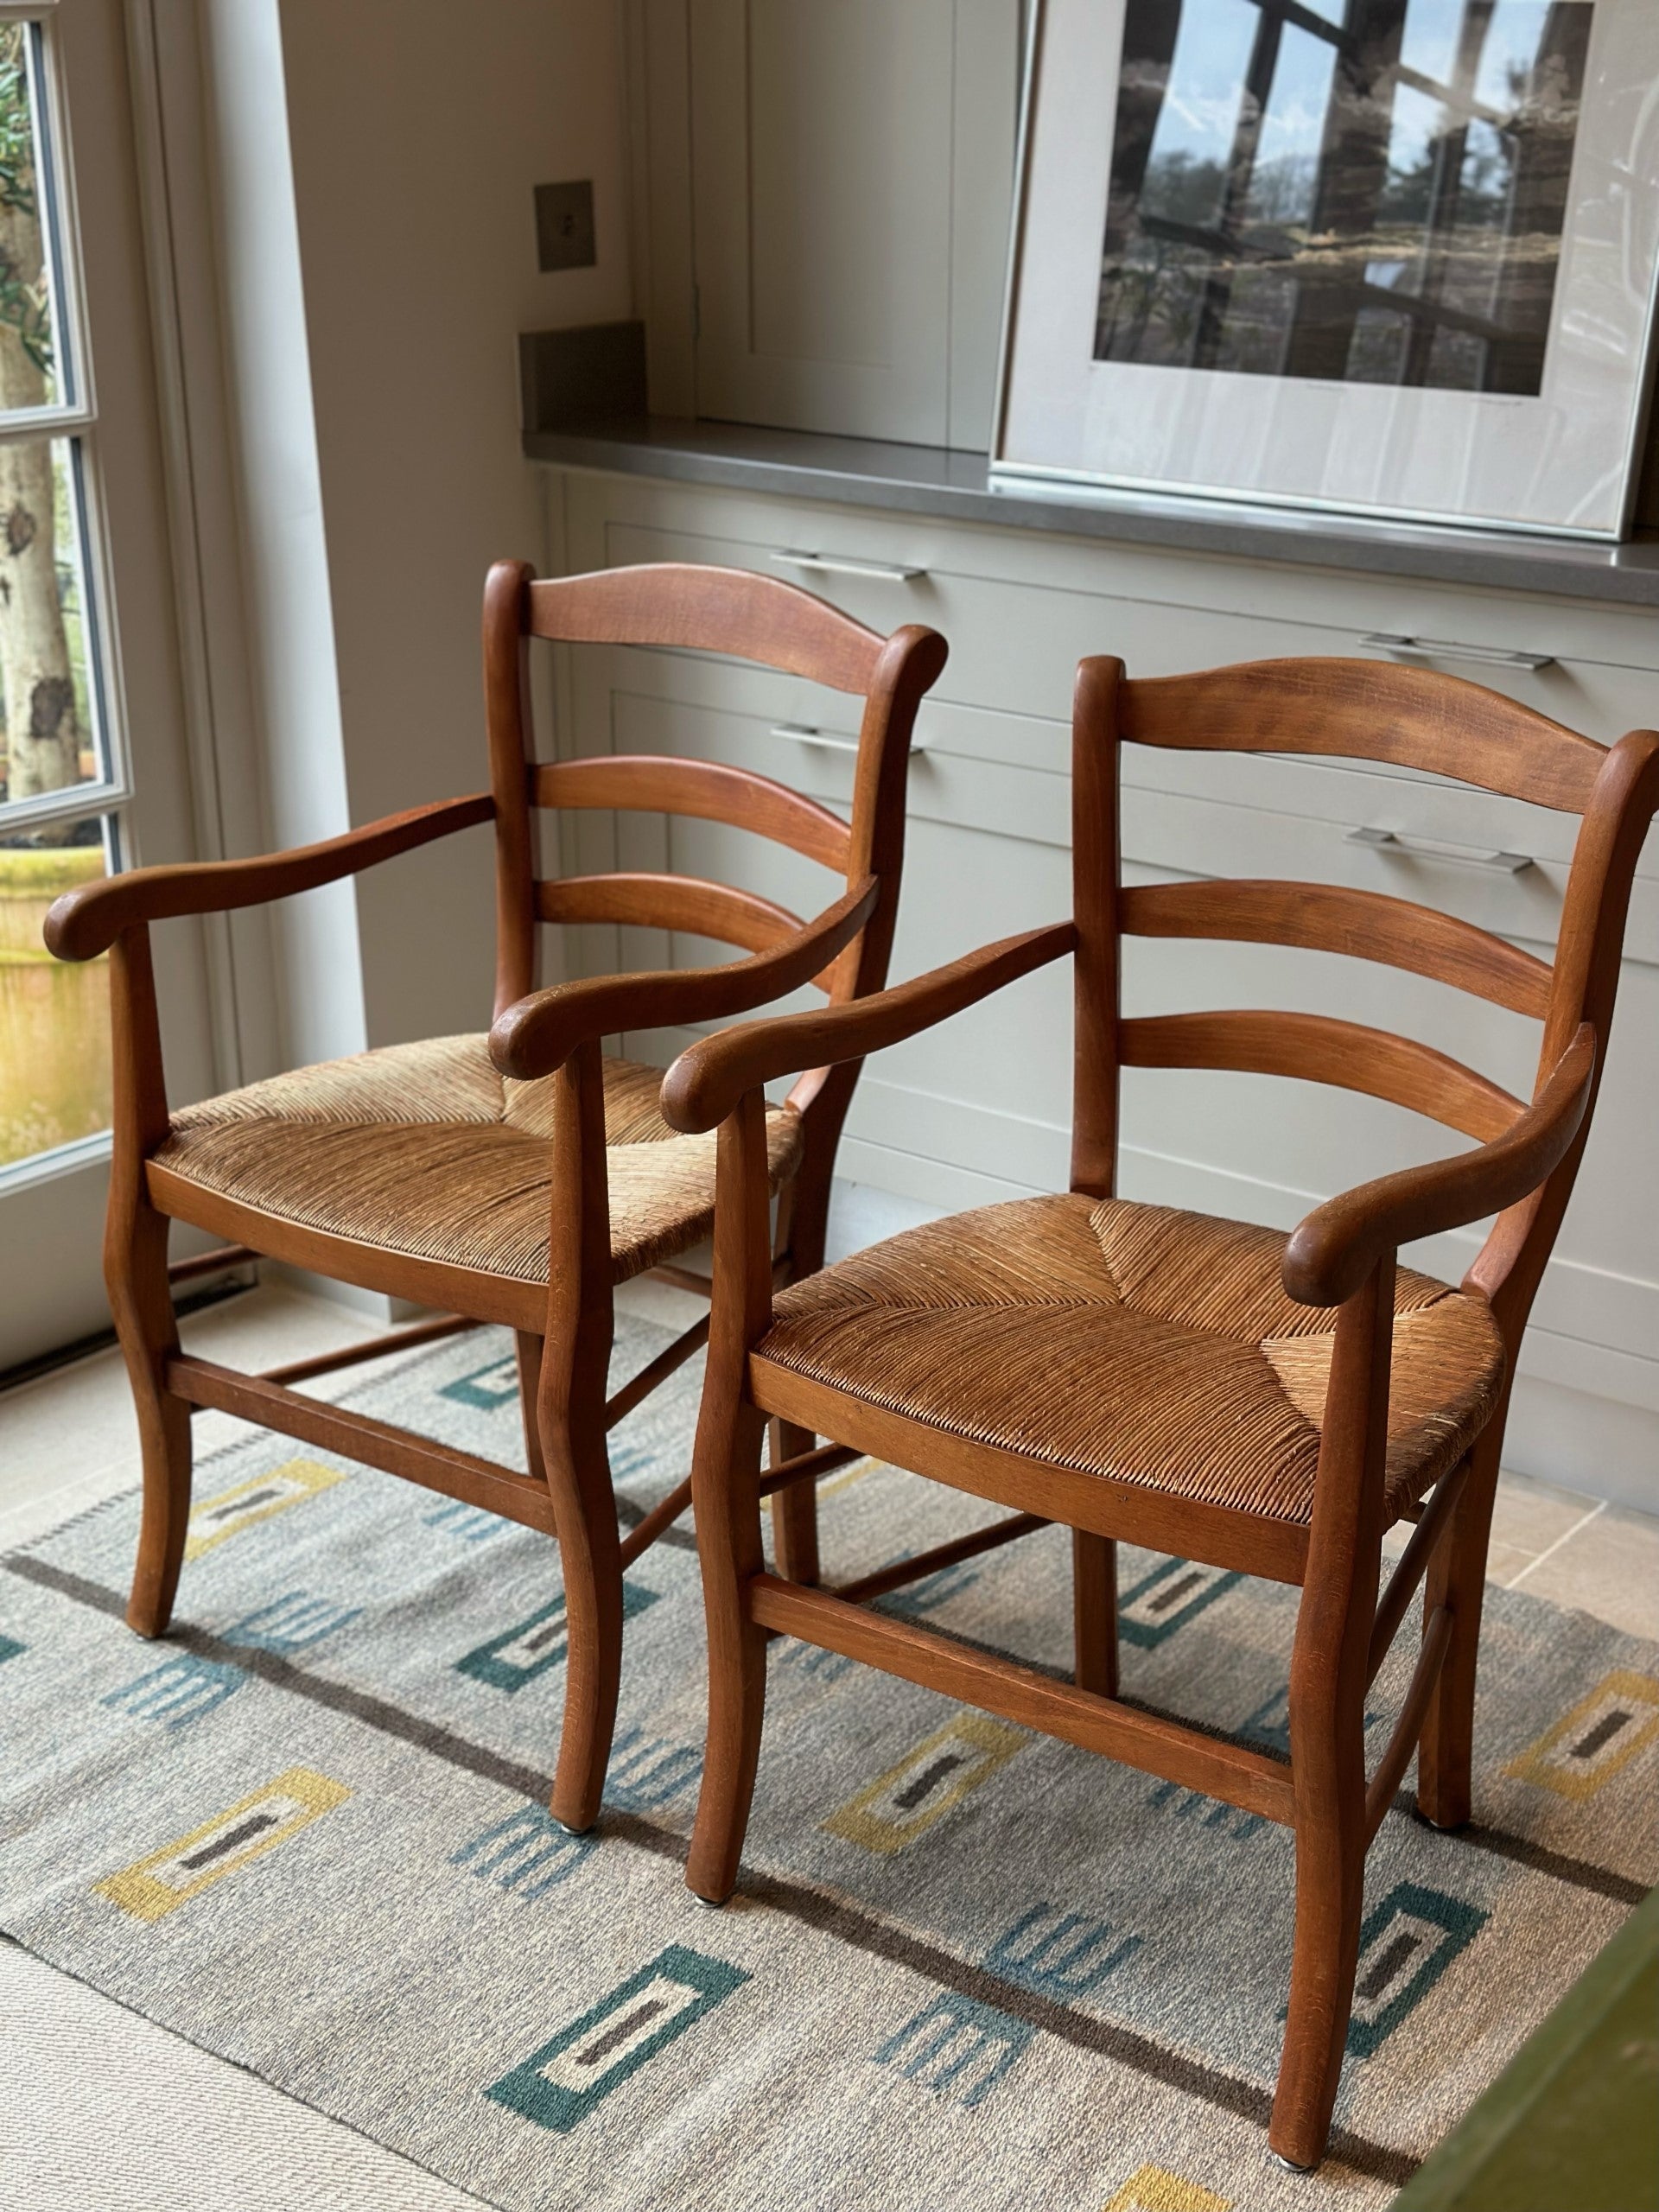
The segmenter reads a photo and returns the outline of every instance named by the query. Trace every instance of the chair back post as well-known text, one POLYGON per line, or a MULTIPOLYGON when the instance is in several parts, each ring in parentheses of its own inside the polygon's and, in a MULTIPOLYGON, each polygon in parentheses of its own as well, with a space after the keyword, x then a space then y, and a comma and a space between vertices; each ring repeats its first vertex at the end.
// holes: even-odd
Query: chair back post
POLYGON ((1072 763, 1073 900, 1077 941, 1074 961, 1074 1090, 1071 1189, 1100 1198, 1114 1195, 1119 1090, 1118 1023, 1120 1007, 1119 906, 1121 868, 1119 817, 1119 695, 1125 671, 1121 659, 1094 656, 1080 662, 1074 688, 1072 763))
POLYGON ((529 587, 535 572, 527 562, 496 562, 488 571, 484 594, 482 631, 486 719, 496 827, 497 954, 493 1013, 496 1018, 535 988, 536 950, 534 875, 529 791, 534 753, 528 658, 529 587))
POLYGON ((911 742, 919 703, 944 666, 947 647, 940 634, 920 626, 906 625, 893 633, 883 645, 864 697, 855 772, 847 876, 849 889, 868 875, 875 875, 880 887, 875 908, 854 945, 842 957, 830 995, 834 1001, 884 988, 896 921, 906 823, 906 802, 911 742))
MULTIPOLYGON (((948 648, 939 633, 913 624, 897 630, 884 644, 866 692, 856 762, 847 879, 849 888, 871 874, 879 881, 878 901, 863 930, 836 962, 828 995, 832 1002, 844 1002, 885 988, 896 925, 906 823, 906 791, 912 737, 918 705, 944 665, 948 648)), ((835 1156, 862 1064, 855 1062, 805 1072, 790 1093, 802 1116, 802 1161, 784 1198, 779 1229, 798 1274, 814 1272, 823 1262, 835 1156)))
POLYGON ((1606 753, 1585 810, 1565 893, 1550 997, 1541 1049, 1535 1096, 1582 1022, 1596 1033, 1596 1065, 1579 1132, 1563 1159, 1540 1188, 1499 1216, 1464 1282, 1489 1299, 1514 1359, 1572 1192, 1590 1129, 1604 1070, 1622 962, 1624 933, 1636 865, 1659 802, 1659 732, 1630 732, 1606 753))

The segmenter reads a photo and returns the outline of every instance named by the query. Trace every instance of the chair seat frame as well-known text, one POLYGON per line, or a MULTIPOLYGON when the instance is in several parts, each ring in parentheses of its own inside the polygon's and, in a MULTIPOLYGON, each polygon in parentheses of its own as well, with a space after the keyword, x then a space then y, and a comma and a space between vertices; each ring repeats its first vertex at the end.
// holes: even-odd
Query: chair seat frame
MULTIPOLYGON (((664 1084, 664 1112, 676 1128, 720 1130, 711 1345, 692 1475, 710 1646, 710 1713, 704 1779, 686 1880, 705 1901, 721 1902, 736 1885, 762 1730, 767 1637, 785 1632, 1290 1827, 1296 1840, 1296 1915, 1286 2033, 1268 2140, 1287 2164, 1313 2168, 1326 2148, 1353 1997, 1366 1851, 1415 1755, 1421 1815, 1448 1829, 1470 1818, 1473 1699, 1486 1552, 1516 1354, 1582 1154, 1605 1052, 1632 874, 1659 797, 1659 735, 1637 731, 1607 749, 1478 687, 1430 672, 1345 662, 1280 661, 1131 685, 1115 659, 1080 664, 1074 717, 1074 916, 848 1007, 741 1025, 682 1054, 664 1084), (1338 1311, 1311 1516, 1305 1526, 1110 1480, 948 1432, 771 1360, 762 1085, 798 1057, 852 1061, 919 1033, 1046 963, 1074 960, 1076 1080, 1071 1188, 1102 1198, 1113 1195, 1121 1066, 1224 1067, 1296 1075, 1410 1104, 1479 1139, 1474 1149, 1363 1185, 1316 1208, 1286 1242, 1281 1280, 1291 1298, 1338 1311), (1210 883, 1122 888, 1117 830, 1118 748, 1122 741, 1351 755, 1393 760, 1583 814, 1554 967, 1462 923, 1401 900, 1319 886, 1210 883), (1071 1682, 870 1608, 891 1573, 823 1589, 762 1558, 760 1496, 817 1471, 809 1458, 760 1475, 761 1431, 769 1417, 1012 1510, 967 1542, 978 1549, 1058 1522, 1073 1532, 1074 1667, 1071 1682), (1120 936, 1128 932, 1303 944, 1414 969, 1543 1020, 1538 1079, 1529 1105, 1421 1045, 1319 1017, 1236 1013, 1125 1019, 1118 1007, 1120 936), (1115 1545, 1120 1539, 1300 1586, 1290 1672, 1288 1760, 1152 1713, 1118 1697, 1115 1545), (1494 1213, 1498 1217, 1462 1288, 1491 1306, 1507 1359, 1497 1405, 1469 1450, 1434 1485, 1379 1602, 1396 1250, 1494 1213), (1420 1651, 1389 1741, 1367 1777, 1364 1699, 1421 1588, 1420 1651)), ((964 1550, 948 1545, 905 1566, 925 1573, 964 1550)))

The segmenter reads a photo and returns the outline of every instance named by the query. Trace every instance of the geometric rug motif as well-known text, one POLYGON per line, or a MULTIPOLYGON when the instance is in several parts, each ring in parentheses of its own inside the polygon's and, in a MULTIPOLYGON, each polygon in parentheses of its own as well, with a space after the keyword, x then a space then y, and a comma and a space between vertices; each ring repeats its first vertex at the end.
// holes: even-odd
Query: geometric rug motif
MULTIPOLYGON (((511 2212, 680 2204, 784 2212, 972 2205, 977 2212, 1284 2212, 1383 2206, 1606 1941, 1659 1872, 1659 1650, 1522 1592, 1487 1594, 1472 1826, 1443 1837, 1411 1817, 1408 1778, 1371 1852, 1349 2051, 1329 2159, 1316 2177, 1291 2176, 1266 2151, 1291 1951, 1293 1846, 1285 1828, 781 1637, 772 1643, 766 1728, 739 1896, 720 1913, 698 1906, 681 1878, 701 1770, 704 1679, 697 1564, 683 1527, 630 1568, 622 1705, 600 1829, 572 1839, 545 1812, 567 1663, 557 1547, 550 1539, 334 1457, 254 1432, 202 1463, 175 1630, 145 1644, 123 1624, 137 1497, 115 1498, 0 1563, 0 1927, 47 1961, 511 2212)), ((1294 1592, 1123 1548, 1123 1694, 1282 1754, 1294 1592)), ((1057 1670, 1068 1662, 1070 1548, 1046 1531, 891 1594, 880 1605, 1057 1670)), ((509 1338, 492 1331, 449 1342, 353 1394, 357 1406, 481 1454, 523 1465, 509 1338)), ((862 1462, 821 1485, 825 1575, 839 1580, 947 1539, 993 1510, 862 1462)), ((613 1433, 621 1519, 635 1523, 685 1472, 699 1379, 692 1368, 613 1433)), ((1410 1661, 1408 1636, 1372 1690, 1368 1742, 1386 1741, 1410 1661)), ((616 1382, 659 1350, 666 1332, 620 1319, 616 1382)))

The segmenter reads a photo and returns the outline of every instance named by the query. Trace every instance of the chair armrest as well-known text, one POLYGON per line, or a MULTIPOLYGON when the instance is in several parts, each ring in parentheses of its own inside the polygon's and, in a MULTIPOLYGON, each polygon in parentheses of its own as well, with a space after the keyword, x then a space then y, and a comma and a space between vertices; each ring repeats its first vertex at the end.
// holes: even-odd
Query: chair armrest
POLYGON ((1373 1180, 1324 1203, 1303 1219, 1287 1242, 1282 1271, 1283 1286, 1293 1299, 1318 1307, 1340 1305, 1354 1293, 1385 1250, 1467 1224, 1515 1204, 1537 1188, 1560 1162, 1577 1135, 1587 1108, 1596 1066, 1597 1039, 1588 1023, 1580 1026, 1535 1101, 1501 1136, 1462 1154, 1373 1180))
POLYGON ((816 1012, 744 1024, 692 1046, 670 1067, 661 1095, 664 1118, 676 1128, 690 1133, 706 1131, 725 1120, 745 1094, 779 1077, 808 1068, 848 1062, 921 1032, 1075 948, 1076 927, 1068 921, 1001 941, 896 988, 816 1012))
POLYGON ((498 1018, 490 1033, 491 1058, 502 1075, 524 1081, 545 1076, 560 1068, 579 1045, 625 1030, 721 1019, 753 1009, 810 982, 858 934, 877 904, 879 880, 868 876, 813 920, 757 956, 708 968, 660 971, 579 981, 538 991, 515 1002, 498 1018))
POLYGON ((494 799, 486 793, 419 807, 314 845, 243 860, 170 865, 138 869, 79 887, 58 898, 48 912, 42 933, 48 949, 60 959, 83 962, 106 951, 124 930, 155 920, 229 911, 309 890, 494 817, 494 799))

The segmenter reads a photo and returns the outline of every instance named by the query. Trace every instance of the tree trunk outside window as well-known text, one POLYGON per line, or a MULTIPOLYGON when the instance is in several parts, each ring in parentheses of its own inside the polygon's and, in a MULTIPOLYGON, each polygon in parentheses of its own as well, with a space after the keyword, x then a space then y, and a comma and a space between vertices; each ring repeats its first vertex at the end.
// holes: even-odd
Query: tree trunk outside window
MULTIPOLYGON (((6 797, 16 800, 64 789, 79 781, 83 740, 58 580, 56 499, 50 439, 44 437, 0 442, 0 687, 3 691, 6 743, 6 797)), ((14 24, 0 27, 0 411, 39 407, 52 401, 51 334, 24 47, 26 29, 14 24)))

